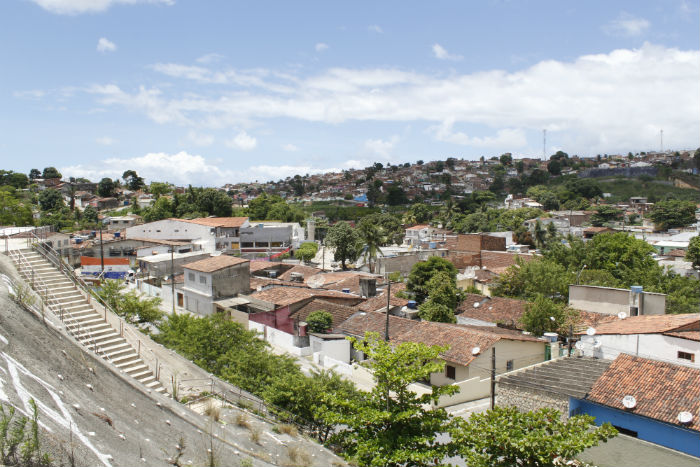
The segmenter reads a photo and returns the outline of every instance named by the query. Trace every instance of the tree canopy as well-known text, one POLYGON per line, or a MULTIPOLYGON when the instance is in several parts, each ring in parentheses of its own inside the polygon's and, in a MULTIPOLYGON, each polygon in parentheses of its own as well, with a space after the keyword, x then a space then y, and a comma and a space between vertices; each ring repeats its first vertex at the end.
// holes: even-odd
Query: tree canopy
POLYGON ((359 257, 362 246, 362 241, 359 234, 347 222, 341 221, 329 228, 325 238, 326 245, 334 249, 334 259, 341 262, 343 270, 347 269, 346 261, 355 261, 359 257))
POLYGON ((652 209, 649 216, 658 227, 665 230, 670 228, 685 227, 695 222, 695 215, 696 205, 693 201, 671 200, 657 202, 652 209))
POLYGON ((407 288, 410 292, 414 293, 417 301, 421 304, 430 294, 430 287, 429 282, 438 272, 444 272, 452 285, 456 285, 456 280, 457 270, 451 262, 443 258, 436 256, 432 256, 426 261, 416 263, 412 268, 407 281, 407 288))

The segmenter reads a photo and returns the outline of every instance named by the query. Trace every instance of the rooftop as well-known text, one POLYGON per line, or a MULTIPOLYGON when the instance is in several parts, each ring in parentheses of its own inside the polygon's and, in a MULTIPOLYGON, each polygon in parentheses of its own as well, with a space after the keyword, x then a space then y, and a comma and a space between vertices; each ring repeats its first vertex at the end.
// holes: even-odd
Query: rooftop
POLYGON ((599 323, 595 329, 597 334, 649 334, 664 333, 675 330, 684 330, 682 331, 696 330, 700 331, 700 314, 646 315, 628 317, 624 319, 616 319, 612 321, 599 323))
POLYGON ((596 359, 588 357, 568 357, 547 361, 516 372, 509 373, 498 378, 498 384, 521 387, 536 391, 545 391, 551 393, 579 398, 585 397, 598 379, 608 367, 612 361, 596 359))
POLYGON ((519 327, 520 319, 525 312, 526 308, 526 301, 514 299, 498 297, 491 297, 474 294, 465 294, 465 299, 459 306, 456 311, 458 316, 490 322, 503 324, 510 327, 519 327), (473 306, 477 303, 481 304, 477 307, 473 306))
POLYGON ((700 379, 700 369, 677 365, 624 354, 620 354, 594 384, 587 398, 590 401, 676 425, 679 425, 678 414, 684 411, 691 412, 694 416, 690 424, 685 426, 700 432, 700 420, 697 415, 700 411, 700 400, 697 393, 697 384, 700 379), (629 394, 636 399, 636 406, 632 409, 625 409, 621 400, 629 394))
POLYGON ((184 219, 180 219, 174 218, 170 220, 174 220, 212 227, 233 228, 243 226, 248 221, 248 217, 206 217, 208 218, 184 219))
POLYGON ((208 273, 217 271, 229 267, 249 262, 249 260, 227 255, 221 254, 222 255, 214 256, 183 265, 185 269, 208 273))
POLYGON ((314 298, 312 301, 305 305, 292 315, 302 321, 306 321, 307 317, 312 313, 316 311, 324 311, 330 313, 333 319, 331 329, 332 329, 344 322, 351 316, 357 312, 353 307, 332 303, 321 298, 314 298))

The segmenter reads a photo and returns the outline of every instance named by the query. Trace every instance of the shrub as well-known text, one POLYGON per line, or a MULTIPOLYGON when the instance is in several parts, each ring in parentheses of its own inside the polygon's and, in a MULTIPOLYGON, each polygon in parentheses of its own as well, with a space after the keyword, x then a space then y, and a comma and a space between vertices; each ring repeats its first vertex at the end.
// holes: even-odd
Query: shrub
POLYGON ((331 314, 322 310, 318 310, 320 311, 315 311, 309 314, 306 321, 311 332, 321 333, 325 332, 331 328, 332 324, 333 318, 331 314))

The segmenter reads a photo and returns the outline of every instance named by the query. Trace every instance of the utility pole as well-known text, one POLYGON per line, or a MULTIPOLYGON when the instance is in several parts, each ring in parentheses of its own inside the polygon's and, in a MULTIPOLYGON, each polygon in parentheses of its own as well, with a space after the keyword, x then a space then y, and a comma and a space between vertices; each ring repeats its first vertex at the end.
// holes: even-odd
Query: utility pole
POLYGON ((568 356, 571 356, 573 340, 573 325, 569 325, 568 352, 568 356))
POLYGON ((391 282, 387 274, 387 281, 388 285, 387 290, 387 301, 386 312, 385 335, 385 341, 389 342, 389 323, 390 323, 389 319, 390 305, 391 283, 391 282))
POLYGON ((99 223, 100 227, 100 247, 101 267, 101 272, 102 280, 104 280, 104 256, 103 243, 102 230, 103 226, 102 222, 99 223))
POLYGON ((490 378, 491 394, 490 407, 492 410, 495 406, 495 388, 496 382, 495 378, 496 374, 496 357, 495 346, 493 346, 491 356, 491 380, 490 378))
POLYGON ((176 315, 176 299, 175 295, 174 262, 174 247, 170 247, 171 257, 171 280, 172 302, 172 309, 173 315, 176 315))
POLYGON ((663 153, 663 129, 661 129, 660 132, 660 152, 663 153))

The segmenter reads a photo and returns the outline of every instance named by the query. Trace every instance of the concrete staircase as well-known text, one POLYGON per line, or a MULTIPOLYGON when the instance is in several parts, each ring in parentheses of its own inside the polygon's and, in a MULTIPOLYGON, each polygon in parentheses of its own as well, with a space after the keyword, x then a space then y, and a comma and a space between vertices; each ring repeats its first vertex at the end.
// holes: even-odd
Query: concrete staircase
POLYGON ((75 337, 83 346, 99 355, 120 370, 134 378, 151 390, 164 394, 165 389, 131 345, 116 331, 105 320, 75 283, 42 255, 33 249, 10 250, 10 256, 24 280, 43 298, 46 307, 61 319, 69 333, 75 337))

